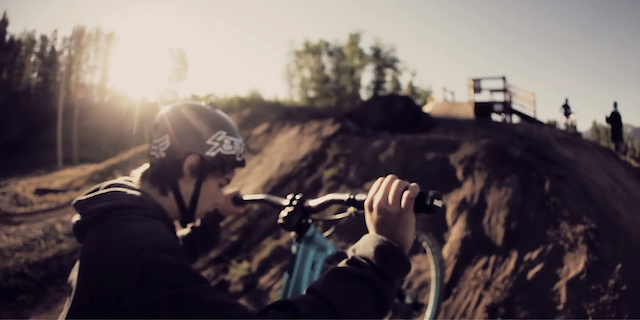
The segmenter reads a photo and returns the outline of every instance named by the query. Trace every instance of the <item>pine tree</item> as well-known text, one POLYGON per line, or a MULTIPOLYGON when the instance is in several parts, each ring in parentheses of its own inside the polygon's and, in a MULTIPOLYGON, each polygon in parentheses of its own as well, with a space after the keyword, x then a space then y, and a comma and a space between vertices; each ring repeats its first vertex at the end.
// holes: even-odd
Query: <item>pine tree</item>
POLYGON ((6 11, 5 10, 0 21, 0 113, 6 116, 6 111, 5 107, 8 96, 10 92, 8 85, 9 82, 7 72, 9 65, 11 62, 11 57, 13 41, 13 37, 7 38, 7 30, 9 23, 6 11))
POLYGON ((34 30, 29 32, 24 32, 22 36, 22 46, 18 60, 18 68, 14 78, 16 91, 30 93, 33 82, 32 82, 34 70, 34 57, 36 42, 34 30))
POLYGON ((302 103, 317 106, 331 104, 332 96, 331 91, 331 78, 327 71, 327 63, 329 63, 329 59, 327 55, 329 43, 323 40, 317 42, 313 42, 306 40, 301 49, 294 50, 292 54, 293 61, 288 66, 287 71, 289 84, 294 87, 292 91, 294 94, 302 103))
POLYGON ((387 87, 387 78, 389 74, 400 72, 399 67, 400 61, 395 52, 395 47, 383 44, 379 39, 370 47, 371 53, 369 56, 370 63, 372 64, 373 70, 373 78, 369 86, 371 96, 376 96, 388 93, 391 89, 387 87))
POLYGON ((79 146, 78 129, 79 125, 81 92, 83 84, 82 81, 85 76, 85 70, 83 67, 86 60, 84 56, 85 46, 84 37, 87 29, 83 26, 75 28, 71 38, 71 44, 73 52, 72 65, 71 101, 73 106, 72 141, 72 164, 78 164, 79 160, 79 146))
POLYGON ((5 52, 2 50, 6 44, 7 38, 8 33, 7 32, 9 22, 6 10, 3 13, 2 17, 0 20, 0 52, 5 52))
POLYGON ((360 45, 361 38, 362 34, 358 32, 349 34, 348 39, 344 47, 344 51, 346 62, 345 78, 346 104, 349 106, 356 106, 362 101, 360 94, 362 78, 368 59, 367 55, 360 45))
POLYGON ((48 74, 50 72, 46 63, 48 57, 49 51, 49 38, 45 35, 41 35, 38 45, 38 49, 35 55, 35 71, 34 88, 33 93, 35 102, 40 105, 46 104, 47 100, 46 91, 48 90, 47 86, 48 74))
POLYGON ((332 44, 327 43, 325 47, 325 53, 328 58, 329 64, 329 82, 331 99, 329 103, 331 105, 343 105, 347 95, 347 88, 348 84, 347 73, 348 69, 347 65, 347 61, 343 46, 336 42, 332 44))
POLYGON ((8 61, 9 48, 7 42, 7 30, 9 22, 6 11, 5 10, 0 21, 0 78, 4 79, 8 61))
POLYGON ((110 61, 114 45, 115 45, 115 35, 112 31, 111 33, 107 34, 104 40, 104 44, 102 48, 103 49, 101 57, 100 66, 100 78, 98 86, 98 90, 99 94, 98 100, 102 102, 106 96, 108 77, 110 66, 110 61))
POLYGON ((391 78, 389 82, 389 88, 390 86, 389 92, 395 94, 400 94, 402 90, 402 85, 399 79, 400 75, 400 71, 395 71, 391 73, 391 78))

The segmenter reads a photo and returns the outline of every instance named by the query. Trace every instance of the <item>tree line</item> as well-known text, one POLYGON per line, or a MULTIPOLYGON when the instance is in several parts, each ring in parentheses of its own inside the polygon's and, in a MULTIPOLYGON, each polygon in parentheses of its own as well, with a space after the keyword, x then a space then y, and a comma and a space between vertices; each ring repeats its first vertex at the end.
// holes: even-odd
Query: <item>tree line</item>
MULTIPOLYGON (((108 88, 112 53, 117 41, 116 34, 96 28, 91 29, 81 25, 75 26, 69 35, 59 35, 57 31, 47 34, 39 34, 34 30, 23 31, 18 34, 9 34, 10 19, 5 11, 0 20, 0 141, 0 176, 25 173, 41 167, 60 167, 64 165, 100 161, 146 141, 148 125, 162 105, 171 101, 150 101, 143 99, 134 100, 124 93, 108 88)), ((432 92, 415 84, 416 73, 405 66, 397 55, 395 47, 378 40, 366 49, 362 46, 362 32, 349 33, 345 41, 307 40, 300 46, 293 49, 286 70, 291 99, 266 99, 256 90, 249 91, 248 95, 217 98, 212 95, 201 97, 191 95, 192 99, 212 101, 229 111, 249 106, 271 103, 319 106, 352 107, 373 96, 393 93, 411 96, 419 105, 423 105, 432 92), (401 80, 406 73, 408 80, 403 84, 401 80)), ((185 50, 177 49, 168 52, 173 63, 167 79, 167 84, 176 84, 187 78, 188 64, 185 50)), ((172 101, 180 98, 174 95, 172 101)))
MULTIPOLYGON (((56 30, 49 34, 37 34, 35 30, 27 30, 17 34, 8 34, 10 19, 5 11, 0 20, 0 134, 0 176, 17 173, 38 167, 98 161, 122 151, 136 144, 144 142, 144 133, 138 124, 142 118, 151 118, 157 109, 152 102, 134 101, 121 92, 110 90, 107 86, 112 53, 116 40, 113 32, 105 32, 99 28, 91 29, 81 25, 74 27, 70 35, 60 36, 56 30)), ((172 75, 178 80, 181 76, 179 72, 172 75)))
POLYGON ((387 44, 378 39, 366 51, 362 44, 362 32, 350 33, 345 42, 337 41, 331 42, 324 39, 313 41, 307 40, 299 47, 292 50, 286 72, 291 99, 304 105, 349 107, 359 104, 364 98, 387 94, 402 94, 412 97, 418 105, 424 105, 431 94, 430 88, 421 88, 415 84, 416 71, 410 71, 410 80, 403 86, 400 79, 409 68, 403 65, 393 45, 387 44), (363 77, 368 72, 372 79, 363 85, 363 77))

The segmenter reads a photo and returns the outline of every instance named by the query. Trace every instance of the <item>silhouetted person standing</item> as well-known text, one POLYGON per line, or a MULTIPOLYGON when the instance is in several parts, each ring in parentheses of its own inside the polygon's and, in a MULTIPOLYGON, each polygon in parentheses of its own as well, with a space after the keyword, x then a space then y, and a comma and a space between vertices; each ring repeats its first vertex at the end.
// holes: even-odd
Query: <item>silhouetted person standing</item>
POLYGON ((564 115, 566 119, 567 122, 569 118, 572 113, 571 110, 571 108, 568 103, 568 99, 567 97, 564 104, 561 108, 563 109, 564 115))
POLYGON ((573 131, 571 130, 574 129, 575 124, 574 123, 574 119, 573 114, 571 110, 571 108, 568 103, 568 98, 566 98, 564 103, 561 108, 563 112, 565 119, 565 130, 569 131, 573 131))
POLYGON ((617 102, 614 101, 614 109, 610 115, 610 116, 606 117, 606 121, 611 127, 611 140, 613 143, 617 152, 620 152, 623 142, 623 125, 621 120, 621 116, 617 108, 617 102))

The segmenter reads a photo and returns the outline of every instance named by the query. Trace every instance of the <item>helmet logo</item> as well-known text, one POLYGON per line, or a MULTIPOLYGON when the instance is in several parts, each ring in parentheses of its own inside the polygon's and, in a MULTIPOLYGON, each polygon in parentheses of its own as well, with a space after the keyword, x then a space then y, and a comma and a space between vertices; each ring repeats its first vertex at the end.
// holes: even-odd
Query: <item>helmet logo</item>
POLYGON ((212 135, 206 142, 207 144, 213 146, 204 154, 211 157, 215 157, 219 153, 227 155, 236 155, 236 160, 240 161, 244 159, 244 151, 245 147, 242 139, 227 135, 227 132, 223 131, 219 131, 212 135))
POLYGON ((171 145, 169 136, 170 135, 166 134, 158 138, 153 140, 151 146, 150 151, 150 155, 156 158, 156 159, 165 158, 166 156, 166 152, 165 152, 169 147, 171 145))

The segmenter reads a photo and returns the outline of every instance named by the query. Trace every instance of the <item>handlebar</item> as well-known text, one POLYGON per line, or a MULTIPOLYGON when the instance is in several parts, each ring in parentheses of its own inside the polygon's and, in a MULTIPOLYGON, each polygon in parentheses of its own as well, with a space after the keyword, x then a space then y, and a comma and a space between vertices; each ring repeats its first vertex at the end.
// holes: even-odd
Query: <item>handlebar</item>
MULTIPOLYGON (((298 205, 297 200, 303 200, 302 206, 307 213, 314 213, 319 212, 333 205, 343 205, 353 207, 359 210, 363 210, 367 194, 363 193, 332 193, 313 199, 304 200, 300 197, 295 197, 291 193, 286 199, 280 197, 267 194, 253 194, 238 196, 233 198, 233 203, 238 206, 250 203, 266 203, 282 209, 290 205, 298 205)), ((433 214, 440 213, 443 208, 443 204, 442 195, 436 191, 420 191, 417 196, 415 202, 414 210, 416 214, 433 214)))

